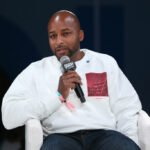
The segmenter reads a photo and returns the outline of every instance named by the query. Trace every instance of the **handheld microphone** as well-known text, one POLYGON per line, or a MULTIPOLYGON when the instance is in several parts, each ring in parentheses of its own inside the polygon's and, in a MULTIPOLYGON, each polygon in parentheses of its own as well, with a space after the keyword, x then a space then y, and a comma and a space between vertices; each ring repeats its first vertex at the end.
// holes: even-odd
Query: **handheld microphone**
MULTIPOLYGON (((61 70, 63 73, 68 71, 69 70, 75 70, 76 68, 76 66, 74 62, 70 62, 70 58, 67 56, 62 56, 60 59, 60 63, 62 64, 61 69, 61 70)), ((84 94, 81 87, 80 88, 80 84, 75 82, 75 92, 79 99, 80 99, 81 103, 84 103, 86 101, 84 95, 84 94)))

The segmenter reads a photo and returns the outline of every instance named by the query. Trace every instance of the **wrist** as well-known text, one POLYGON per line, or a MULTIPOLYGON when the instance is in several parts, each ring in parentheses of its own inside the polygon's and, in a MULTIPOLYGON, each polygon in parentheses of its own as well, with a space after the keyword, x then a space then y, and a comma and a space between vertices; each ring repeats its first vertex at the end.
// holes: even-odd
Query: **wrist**
POLYGON ((62 102, 66 102, 66 100, 59 91, 57 91, 57 95, 58 95, 60 101, 62 102))
POLYGON ((66 102, 66 98, 65 100, 59 91, 57 91, 57 96, 58 94, 59 99, 62 103, 66 103, 65 104, 70 110, 71 112, 75 107, 75 106, 69 102, 67 100, 66 102))

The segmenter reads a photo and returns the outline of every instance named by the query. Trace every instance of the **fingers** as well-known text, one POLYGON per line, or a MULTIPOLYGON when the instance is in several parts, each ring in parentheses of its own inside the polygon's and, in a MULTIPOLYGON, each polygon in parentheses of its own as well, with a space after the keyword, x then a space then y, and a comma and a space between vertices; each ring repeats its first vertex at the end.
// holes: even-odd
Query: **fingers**
POLYGON ((75 82, 80 84, 81 86, 82 84, 81 77, 74 71, 68 71, 68 72, 61 76, 61 80, 62 78, 63 82, 70 83, 75 83, 75 82))
POLYGON ((66 84, 71 85, 75 83, 75 82, 80 84, 81 86, 82 84, 81 80, 80 80, 76 78, 70 78, 68 79, 64 80, 66 79, 63 80, 64 84, 66 84))
POLYGON ((67 98, 69 94, 69 90, 71 89, 75 89, 75 83, 80 83, 78 84, 82 85, 81 78, 75 71, 69 71, 65 73, 60 77, 59 81, 58 90, 62 95, 65 99, 67 98))
POLYGON ((81 80, 80 76, 77 74, 73 74, 75 73, 71 74, 67 74, 63 75, 63 78, 68 79, 73 78, 77 78, 75 79, 81 80))

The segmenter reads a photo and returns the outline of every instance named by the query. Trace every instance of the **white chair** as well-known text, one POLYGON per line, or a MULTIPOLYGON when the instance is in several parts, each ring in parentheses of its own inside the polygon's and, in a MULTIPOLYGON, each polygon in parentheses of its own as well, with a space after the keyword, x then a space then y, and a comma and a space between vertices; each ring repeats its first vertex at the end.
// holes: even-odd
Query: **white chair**
POLYGON ((40 150, 40 148, 43 142, 43 132, 41 124, 39 120, 35 119, 31 119, 29 120, 28 120, 25 126, 25 150, 40 150))
MULTIPOLYGON (((39 120, 35 119, 28 120, 25 126, 25 149, 28 150, 40 150, 40 148, 43 142, 43 133, 41 124, 39 120)), ((142 150, 150 150, 150 118, 142 109, 139 114, 138 127, 139 142, 141 149, 142 150)))
POLYGON ((150 150, 150 118, 146 112, 142 110, 141 110, 139 114, 138 127, 138 132, 139 142, 141 149, 142 150, 150 150))

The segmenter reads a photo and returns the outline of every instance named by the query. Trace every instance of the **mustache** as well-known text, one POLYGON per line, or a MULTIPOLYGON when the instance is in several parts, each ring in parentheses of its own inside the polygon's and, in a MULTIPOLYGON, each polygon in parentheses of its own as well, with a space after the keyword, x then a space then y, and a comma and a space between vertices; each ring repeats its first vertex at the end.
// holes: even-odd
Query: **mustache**
POLYGON ((68 49, 68 47, 64 45, 58 45, 55 49, 55 53, 61 49, 68 49))

